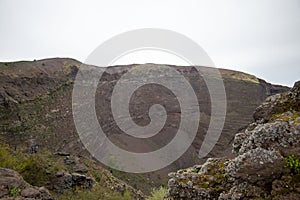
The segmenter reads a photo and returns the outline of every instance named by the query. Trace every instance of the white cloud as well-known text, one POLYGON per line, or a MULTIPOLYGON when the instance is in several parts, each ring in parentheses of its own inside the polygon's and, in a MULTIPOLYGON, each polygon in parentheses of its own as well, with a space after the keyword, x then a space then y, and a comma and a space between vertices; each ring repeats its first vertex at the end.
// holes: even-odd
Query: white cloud
MULTIPOLYGON (((153 27, 173 30, 181 33, 191 38, 206 50, 217 66, 240 70, 253 73, 272 82, 291 85, 293 81, 299 78, 300 50, 300 2, 296 0, 229 0, 225 1, 219 0, 193 0, 181 1, 177 0, 151 1, 146 0, 108 1, 69 1, 50 0, 46 1, 32 0, 23 1, 11 0, 0 0, 0 61, 30 60, 48 57, 70 57, 84 61, 91 51, 104 41, 115 35, 132 29, 153 27)), ((178 60, 161 56, 172 64, 180 64, 178 60)), ((131 56, 130 60, 143 60, 141 55, 131 56)))

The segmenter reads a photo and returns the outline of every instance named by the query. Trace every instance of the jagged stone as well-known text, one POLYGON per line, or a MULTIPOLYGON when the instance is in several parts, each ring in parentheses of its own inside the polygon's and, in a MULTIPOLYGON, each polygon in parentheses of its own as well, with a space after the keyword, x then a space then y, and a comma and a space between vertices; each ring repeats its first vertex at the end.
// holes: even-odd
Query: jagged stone
POLYGON ((57 179, 53 180, 53 190, 54 190, 59 193, 63 193, 64 191, 72 188, 77 186, 82 187, 86 189, 90 189, 93 187, 94 181, 93 179, 84 175, 76 173, 71 173, 63 171, 61 171, 57 173, 56 174, 57 179))
POLYGON ((241 183, 232 187, 228 192, 221 193, 218 199, 219 200, 236 200, 253 199, 258 198, 267 197, 267 195, 264 190, 260 187, 253 185, 252 185, 247 182, 242 182, 244 183, 241 183))
POLYGON ((73 168, 74 171, 78 173, 87 173, 88 172, 88 168, 83 164, 81 163, 77 163, 79 164, 76 164, 73 168))
POLYGON ((225 170, 227 174, 233 177, 237 181, 243 182, 244 181, 261 185, 263 185, 270 182, 281 175, 284 166, 284 162, 283 158, 279 152, 275 151, 270 151, 257 147, 259 148, 252 149, 243 154, 240 155, 230 161, 225 170))
POLYGON ((202 165, 197 165, 193 167, 184 170, 180 170, 175 173, 168 174, 171 178, 168 182, 169 189, 168 194, 170 196, 175 200, 184 199, 193 199, 197 200, 208 199, 217 199, 220 187, 226 187, 222 183, 226 178, 225 173, 225 169, 228 159, 221 158, 215 159, 210 158, 202 165), (217 184, 219 186, 214 188, 217 184))
POLYGON ((300 147, 300 136, 299 132, 298 127, 294 127, 293 124, 289 124, 288 122, 279 121, 275 121, 275 122, 263 124, 259 124, 251 131, 245 131, 245 133, 241 133, 237 134, 233 142, 234 152, 238 154, 241 154, 246 152, 257 147, 260 147, 268 150, 272 150, 276 149, 282 153, 288 149, 296 148, 300 147))

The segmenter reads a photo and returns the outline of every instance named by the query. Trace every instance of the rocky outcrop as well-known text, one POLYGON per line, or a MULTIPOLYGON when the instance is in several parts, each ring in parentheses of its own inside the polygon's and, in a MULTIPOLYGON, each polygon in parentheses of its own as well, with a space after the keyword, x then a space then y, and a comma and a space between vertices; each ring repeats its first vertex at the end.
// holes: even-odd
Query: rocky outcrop
POLYGON ((225 166, 227 165, 228 159, 222 158, 214 159, 216 158, 210 158, 202 165, 197 165, 191 168, 180 170, 175 173, 169 173, 168 176, 171 177, 168 182, 169 190, 167 195, 175 200, 180 199, 184 200, 185 199, 202 199, 206 200, 213 199, 217 199, 223 188, 227 187, 226 183, 227 177, 225 173, 225 166))
POLYGON ((254 113, 255 122, 251 123, 246 130, 236 135, 233 142, 233 152, 236 156, 232 159, 221 158, 217 159, 208 159, 204 164, 169 174, 170 178, 168 185, 170 189, 168 195, 176 199, 217 199, 221 200, 256 199, 300 199, 300 163, 299 165, 300 154, 300 82, 297 82, 289 92, 269 97, 262 105, 258 107, 254 113))
POLYGON ((29 183, 25 182, 21 175, 17 172, 16 171, 4 168, 0 168, 0 199, 8 199, 29 200, 27 199, 36 200, 54 200, 54 198, 45 187, 35 187, 30 185, 29 183))
POLYGON ((86 189, 90 189, 93 187, 94 181, 93 179, 84 175, 76 173, 71 173, 64 171, 60 171, 56 173, 56 178, 54 179, 52 184, 53 186, 52 190, 56 191, 54 192, 62 193, 67 190, 76 187, 80 187, 86 189))
POLYGON ((270 97, 261 105, 257 108, 253 116, 256 121, 263 120, 263 122, 266 122, 271 120, 275 118, 275 114, 283 114, 281 113, 289 114, 291 113, 284 113, 293 110, 295 111, 299 111, 300 103, 300 93, 299 95, 300 82, 296 82, 293 88, 289 92, 284 95, 282 95, 278 94, 270 97))

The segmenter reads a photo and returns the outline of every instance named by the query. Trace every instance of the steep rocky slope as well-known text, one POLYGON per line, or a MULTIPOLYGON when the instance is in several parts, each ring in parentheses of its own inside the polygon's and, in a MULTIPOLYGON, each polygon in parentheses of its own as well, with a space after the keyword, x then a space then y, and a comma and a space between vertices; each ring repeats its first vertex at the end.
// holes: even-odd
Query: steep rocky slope
MULTIPOLYGON (((91 160, 90 154, 83 148, 74 125, 72 113, 72 96, 73 82, 81 63, 75 60, 69 59, 56 58, 29 62, 30 61, 7 63, 0 63, 0 131, 5 142, 9 144, 12 149, 28 152, 35 146, 46 148, 53 153, 61 151, 70 153, 74 156, 82 156, 91 160)), ((114 121, 110 108, 110 101, 113 88, 120 77, 133 67, 139 67, 137 65, 108 67, 99 82, 96 96, 96 109, 99 121, 104 131, 113 142, 125 149, 138 152, 151 151, 159 148, 162 144, 167 144, 177 131, 180 118, 180 110, 175 96, 166 89, 153 85, 146 86, 136 92, 131 98, 133 118, 136 123, 142 125, 149 123, 148 108, 155 103, 160 103, 165 106, 168 113, 168 122, 162 131, 156 137, 142 141, 129 136, 121 131, 114 121)), ((232 155, 230 149, 235 133, 245 127, 252 119, 251 112, 270 95, 287 91, 287 87, 272 85, 251 75, 234 71, 220 69, 225 86, 227 97, 227 113, 225 125, 221 137, 209 156, 232 155)), ((210 121, 210 100, 208 90, 203 79, 193 67, 172 66, 189 81, 196 93, 201 109, 201 117, 200 126, 195 141, 188 151, 177 161, 170 166, 154 173, 149 173, 140 175, 134 174, 126 174, 116 171, 112 171, 114 175, 119 177, 136 187, 145 191, 154 186, 163 183, 166 179, 167 172, 200 163, 205 160, 198 160, 197 153, 201 145, 210 121)), ((167 78, 168 74, 160 74, 167 78)))
POLYGON ((268 97, 265 102, 256 109, 254 115, 255 122, 251 123, 246 130, 240 133, 236 134, 233 144, 233 151, 236 156, 231 159, 225 157, 208 159, 203 165, 199 165, 173 173, 168 174, 171 178, 168 183, 169 187, 169 196, 175 199, 217 199, 221 200, 230 199, 234 200, 243 199, 285 199, 290 200, 295 199, 300 199, 300 112, 300 82, 299 80, 289 92, 268 97))

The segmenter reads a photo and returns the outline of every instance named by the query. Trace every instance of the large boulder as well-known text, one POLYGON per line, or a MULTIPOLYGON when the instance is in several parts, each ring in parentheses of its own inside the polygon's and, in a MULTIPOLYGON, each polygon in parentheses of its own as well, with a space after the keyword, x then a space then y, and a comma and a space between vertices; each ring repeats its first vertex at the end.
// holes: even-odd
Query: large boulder
MULTIPOLYGON (((295 148, 296 147, 300 147, 300 126, 292 126, 295 121, 291 120, 288 122, 278 120, 274 122, 262 124, 257 124, 255 128, 252 130, 247 129, 244 133, 238 133, 235 137, 233 144, 234 149, 232 150, 237 154, 242 154, 247 152, 252 149, 260 147, 267 150, 277 150, 282 153, 287 149, 295 148)), ((293 115, 290 111, 289 113, 284 113, 286 118, 293 115)))
POLYGON ((16 198, 20 200, 54 200, 54 198, 45 187, 35 187, 26 182, 19 173, 13 170, 4 168, 0 168, 0 199, 14 199, 16 198))
POLYGON ((71 173, 64 171, 60 171, 56 173, 56 178, 52 181, 53 183, 53 190, 59 193, 63 193, 64 191, 72 188, 78 186, 76 187, 81 187, 86 189, 90 189, 93 187, 94 181, 93 179, 84 175, 76 173, 71 173))
POLYGON ((258 107, 256 109, 253 116, 256 121, 262 120, 265 122, 271 120, 274 115, 277 114, 292 110, 300 112, 300 81, 299 81, 295 83, 293 88, 287 93, 281 94, 277 94, 273 96, 268 97, 265 102, 258 107))
POLYGON ((263 186, 267 183, 272 181, 280 176, 284 168, 284 161, 282 155, 277 151, 271 151, 263 149, 258 147, 238 156, 229 162, 226 168, 226 172, 229 176, 234 177, 235 180, 241 182, 248 181, 248 182, 263 186))

